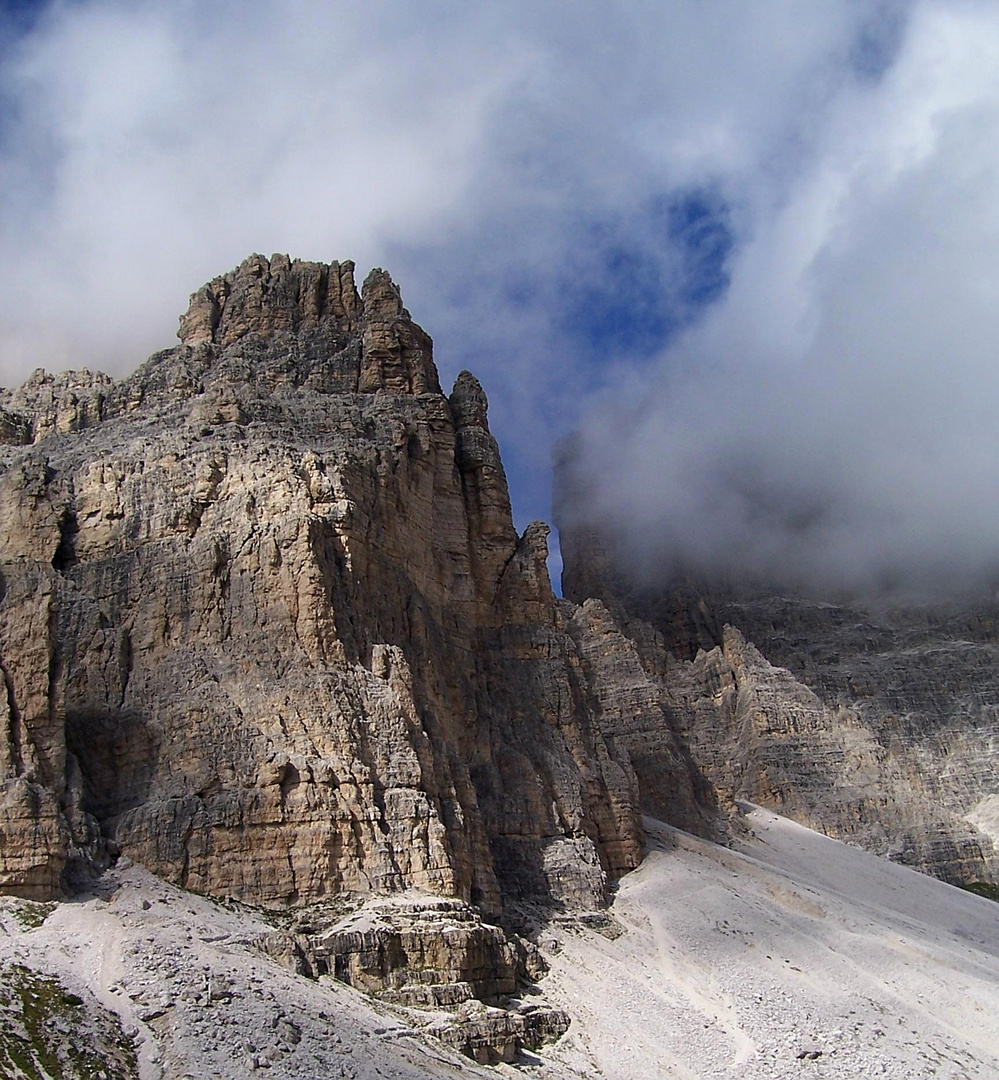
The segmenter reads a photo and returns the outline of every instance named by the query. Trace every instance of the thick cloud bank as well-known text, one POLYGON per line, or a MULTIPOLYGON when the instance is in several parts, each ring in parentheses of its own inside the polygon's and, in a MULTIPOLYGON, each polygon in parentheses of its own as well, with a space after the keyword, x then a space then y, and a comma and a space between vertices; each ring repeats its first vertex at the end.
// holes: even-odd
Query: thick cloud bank
POLYGON ((208 9, 189 0, 52 0, 0 19, 0 382, 15 382, 36 366, 130 370, 151 350, 169 345, 189 290, 256 250, 387 265, 401 282, 411 311, 434 333, 444 380, 466 365, 482 376, 522 517, 546 514, 550 443, 582 424, 582 461, 596 486, 590 510, 628 524, 636 562, 651 573, 676 565, 793 572, 841 585, 989 567, 999 518, 993 453, 999 392, 992 356, 997 281, 999 14, 991 0, 666 0, 624 0, 617 4, 491 4, 226 0, 208 9))
POLYGON ((594 486, 598 512, 627 530, 640 572, 654 577, 685 568, 824 588, 860 590, 948 590, 996 578, 999 560, 999 11, 972 4, 953 3, 915 7, 897 59, 876 83, 838 95, 816 144, 782 199, 757 213, 751 233, 731 264, 731 286, 724 300, 665 353, 655 373, 596 412, 584 432, 582 465, 594 486))

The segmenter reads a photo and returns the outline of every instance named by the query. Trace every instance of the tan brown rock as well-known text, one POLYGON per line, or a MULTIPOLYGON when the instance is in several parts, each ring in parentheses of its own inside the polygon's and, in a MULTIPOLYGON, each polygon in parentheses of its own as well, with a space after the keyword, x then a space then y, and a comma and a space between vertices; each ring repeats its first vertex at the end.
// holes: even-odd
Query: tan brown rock
POLYGON ((486 923, 468 904, 454 900, 410 896, 405 899, 374 901, 308 940, 309 959, 316 975, 331 974, 342 981, 400 1004, 416 1007, 455 1007, 473 998, 494 1002, 515 993, 524 964, 517 945, 500 927, 486 923))
POLYGON ((474 1000, 462 1006, 454 1017, 435 1023, 429 1030, 444 1043, 457 1049, 476 1062, 487 1065, 496 1065, 516 1061, 518 1051, 524 1048, 537 1050, 546 1044, 557 1041, 570 1027, 570 1018, 564 1011, 533 1003, 517 1009, 496 1009, 474 1000))
POLYGON ((35 863, 17 862, 18 843, 46 865, 43 890, 54 890, 64 868, 97 870, 119 851, 184 887, 273 906, 306 905, 334 894, 380 895, 415 889, 500 911, 512 900, 528 898, 586 907, 601 904, 608 882, 641 858, 642 840, 631 761, 596 726, 580 651, 548 582, 544 526, 516 535, 497 447, 487 427, 485 397, 471 376, 461 376, 450 401, 439 393, 429 337, 411 321, 389 276, 375 270, 358 297, 349 263, 326 265, 255 256, 195 294, 180 327, 181 347, 157 354, 129 378, 113 384, 101 376, 36 376, 22 389, 0 393, 0 407, 31 424, 32 445, 0 445, 3 529, 0 637, 8 696, 4 761, 12 784, 3 885, 13 890, 41 880, 35 863), (60 386, 77 387, 74 419, 59 421, 60 386), (23 791, 40 792, 30 818, 23 791))

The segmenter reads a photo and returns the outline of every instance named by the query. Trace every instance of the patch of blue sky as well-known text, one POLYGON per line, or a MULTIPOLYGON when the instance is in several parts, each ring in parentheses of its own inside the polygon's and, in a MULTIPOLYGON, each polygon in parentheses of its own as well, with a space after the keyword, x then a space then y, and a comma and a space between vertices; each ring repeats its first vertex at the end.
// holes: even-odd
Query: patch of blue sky
POLYGON ((582 232, 587 254, 574 253, 572 273, 567 275, 561 295, 566 298, 558 321, 575 348, 587 354, 596 366, 602 358, 639 360, 657 355, 677 332, 698 318, 704 308, 722 298, 729 282, 728 263, 735 241, 727 205, 714 192, 700 189, 652 199, 642 213, 625 221, 597 222, 582 232))
MULTIPOLYGON (((593 392, 603 389, 621 365, 653 363, 679 331, 692 324, 724 296, 729 283, 729 265, 736 241, 729 207, 716 191, 696 188, 649 200, 640 214, 605 215, 584 225, 561 229, 561 236, 576 238, 556 254, 553 264, 528 271, 520 264, 499 280, 483 277, 479 286, 497 290, 496 307, 516 319, 532 320, 542 310, 541 329, 553 349, 562 356, 573 389, 559 387, 533 401, 532 410, 541 440, 563 437, 576 419, 574 409, 593 392)), ((550 520, 551 479, 547 448, 541 451, 523 431, 523 419, 507 415, 501 404, 494 428, 502 446, 519 529, 535 516, 550 520)), ((560 564, 557 531, 550 536, 552 582, 558 593, 560 564)), ((486 372, 500 370, 500 361, 488 355, 503 343, 482 343, 486 372)))
POLYGON ((864 80, 877 82, 891 68, 902 46, 911 0, 879 0, 871 6, 870 14, 860 27, 853 41, 848 58, 851 69, 855 75, 864 80))
POLYGON ((18 37, 31 29, 45 8, 49 6, 51 0, 0 0, 0 42, 7 42, 18 37))
POLYGON ((53 194, 60 153, 57 138, 42 125, 30 123, 31 102, 23 84, 23 73, 18 70, 19 51, 45 10, 52 6, 52 0, 0 0, 0 179, 4 193, 18 209, 16 230, 9 235, 23 235, 36 227, 32 216, 42 213, 47 199, 53 194), (14 198, 14 192, 31 193, 25 197, 14 198))
MULTIPOLYGON (((0 64, 33 28, 45 9, 50 6, 51 0, 0 0, 0 64)), ((12 124, 16 110, 16 102, 9 90, 3 69, 0 66, 0 148, 3 142, 5 134, 12 124)))

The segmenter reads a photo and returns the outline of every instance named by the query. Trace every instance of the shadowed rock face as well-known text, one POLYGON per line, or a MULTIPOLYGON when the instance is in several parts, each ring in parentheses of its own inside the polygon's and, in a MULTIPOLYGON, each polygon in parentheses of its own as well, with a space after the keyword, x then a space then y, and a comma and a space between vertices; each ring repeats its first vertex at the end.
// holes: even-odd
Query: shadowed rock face
MULTIPOLYGON (((335 893, 377 894, 416 888, 499 912, 510 898, 588 906, 601 902, 608 882, 637 864, 643 843, 633 745, 613 687, 621 673, 649 718, 660 710, 632 642, 604 615, 596 624, 551 595, 544 525, 513 529, 506 482, 480 386, 464 372, 449 399, 440 393, 430 339, 410 318, 389 275, 374 270, 358 294, 349 263, 326 265, 255 256, 194 294, 179 333, 182 342, 119 382, 86 372, 34 376, 21 388, 0 393, 0 724, 0 888, 37 896, 52 895, 68 876, 97 870, 120 852, 185 888, 275 906, 308 904, 335 893)), ((662 773, 676 789, 660 795, 685 819, 711 826, 712 799, 666 731, 659 738, 675 759, 662 773)))
MULTIPOLYGON (((999 692, 999 609, 991 599, 934 608, 866 607, 818 601, 745 584, 727 586, 692 580, 655 587, 638 585, 629 576, 627 554, 615 545, 613 526, 585 520, 586 478, 574 470, 570 448, 557 476, 564 593, 588 610, 598 597, 626 636, 635 642, 659 686, 659 702, 678 741, 687 747, 723 801, 745 799, 768 806, 811 827, 955 883, 999 880, 999 692)), ((642 790, 647 766, 632 744, 627 746, 642 790)), ((632 736, 651 749, 657 744, 655 727, 632 736)))

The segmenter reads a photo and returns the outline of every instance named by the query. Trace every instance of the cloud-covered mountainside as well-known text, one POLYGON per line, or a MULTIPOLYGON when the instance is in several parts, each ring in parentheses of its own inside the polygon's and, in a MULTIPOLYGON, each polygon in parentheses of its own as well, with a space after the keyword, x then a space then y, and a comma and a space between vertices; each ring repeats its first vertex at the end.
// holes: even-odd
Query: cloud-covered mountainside
POLYGON ((605 477, 595 485, 603 512, 628 527, 648 571, 679 565, 859 589, 967 584, 997 572, 997 489, 994 445, 999 397, 993 343, 999 268, 995 255, 999 205, 994 177, 999 116, 997 27, 975 21, 973 5, 945 11, 922 8, 909 27, 900 55, 875 88, 844 95, 836 102, 821 147, 796 178, 788 195, 740 249, 726 298, 671 348, 656 371, 622 404, 617 396, 596 413, 583 439, 585 470, 605 477))
POLYGON ((678 562, 770 573, 776 567, 841 586, 991 569, 996 484, 990 438, 999 401, 991 354, 996 293, 999 12, 985 0, 819 0, 790 6, 775 0, 574 5, 572 12, 518 2, 500 6, 422 4, 220 3, 208 20, 201 5, 88 1, 8 6, 0 25, 0 292, 0 381, 15 385, 34 367, 88 366, 121 373, 173 338, 175 310, 190 286, 258 249, 392 266, 424 322, 434 327, 445 381, 467 365, 486 383, 521 518, 547 514, 550 443, 583 422, 589 469, 602 477, 596 505, 633 523, 634 550, 656 568, 678 562))

